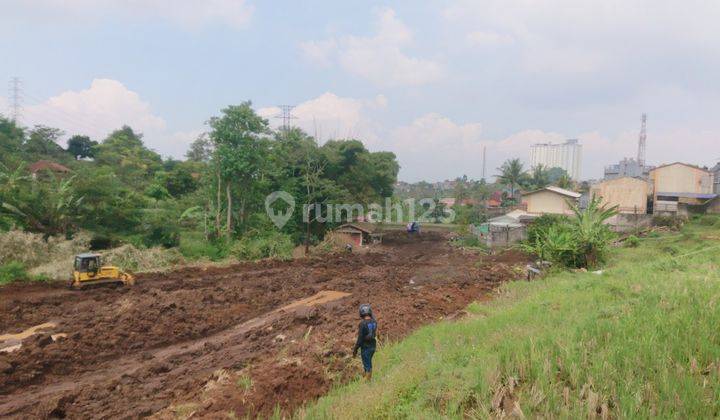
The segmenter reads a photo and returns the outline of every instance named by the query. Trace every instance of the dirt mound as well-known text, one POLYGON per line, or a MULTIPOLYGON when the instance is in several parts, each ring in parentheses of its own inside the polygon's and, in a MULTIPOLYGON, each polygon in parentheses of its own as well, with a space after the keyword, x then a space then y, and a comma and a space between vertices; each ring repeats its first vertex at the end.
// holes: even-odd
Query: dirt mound
POLYGON ((49 329, 38 329, 20 339, 20 348, 0 353, 0 412, 13 417, 139 417, 155 413, 164 418, 192 412, 204 416, 234 413, 239 416, 271 413, 276 405, 288 411, 326 392, 335 383, 346 381, 358 372, 358 361, 350 357, 357 322, 356 313, 359 303, 370 302, 381 324, 380 339, 385 342, 401 338, 415 328, 456 312, 472 301, 488 295, 498 285, 514 277, 513 263, 526 263, 522 255, 485 257, 479 265, 477 257, 452 251, 443 234, 432 232, 410 237, 402 232, 385 238, 384 244, 365 254, 339 254, 286 262, 268 261, 207 268, 193 267, 167 273, 139 275, 135 288, 99 288, 75 293, 55 284, 13 285, 0 289, 0 334, 17 334, 44 323, 53 322, 49 329))
POLYGON ((451 236, 450 233, 434 231, 423 231, 419 233, 410 233, 398 230, 385 233, 382 240, 383 244, 390 245, 401 245, 421 243, 436 242, 447 240, 451 236))

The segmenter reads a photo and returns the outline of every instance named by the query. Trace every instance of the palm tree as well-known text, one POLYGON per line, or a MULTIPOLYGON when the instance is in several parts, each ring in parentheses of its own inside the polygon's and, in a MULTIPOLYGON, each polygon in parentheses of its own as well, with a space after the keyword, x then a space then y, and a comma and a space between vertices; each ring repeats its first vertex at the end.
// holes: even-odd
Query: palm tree
POLYGON ((534 188, 539 189, 545 188, 550 185, 550 182, 548 170, 544 165, 540 164, 532 168, 532 175, 530 180, 534 188))
POLYGON ((519 158, 508 160, 506 160, 498 170, 502 173, 496 176, 501 184, 504 184, 510 187, 512 200, 515 198, 515 188, 520 182, 523 177, 524 171, 523 165, 519 158))
POLYGON ((573 189, 573 182, 572 180, 567 173, 564 173, 556 182, 558 187, 566 189, 573 189))

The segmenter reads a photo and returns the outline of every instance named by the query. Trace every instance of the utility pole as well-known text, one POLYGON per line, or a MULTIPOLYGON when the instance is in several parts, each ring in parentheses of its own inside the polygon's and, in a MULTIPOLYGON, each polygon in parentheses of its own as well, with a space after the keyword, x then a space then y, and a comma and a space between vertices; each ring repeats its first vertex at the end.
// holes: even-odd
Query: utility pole
POLYGON ((9 95, 11 102, 12 118, 13 122, 17 123, 21 115, 22 105, 22 92, 21 87, 22 83, 20 78, 16 77, 12 77, 9 83, 9 95))
POLYGON ((641 125, 641 131, 640 129, 638 148, 637 161, 640 168, 643 169, 645 165, 646 151, 646 114, 642 114, 641 125))
POLYGON ((482 179, 486 181, 486 146, 483 146, 483 153, 482 160, 483 158, 482 175, 482 179))
POLYGON ((294 109, 294 105, 281 105, 277 106, 281 109, 281 114, 275 116, 275 118, 282 119, 283 121, 281 128, 281 130, 286 132, 290 127, 290 120, 298 118, 290 112, 294 109))

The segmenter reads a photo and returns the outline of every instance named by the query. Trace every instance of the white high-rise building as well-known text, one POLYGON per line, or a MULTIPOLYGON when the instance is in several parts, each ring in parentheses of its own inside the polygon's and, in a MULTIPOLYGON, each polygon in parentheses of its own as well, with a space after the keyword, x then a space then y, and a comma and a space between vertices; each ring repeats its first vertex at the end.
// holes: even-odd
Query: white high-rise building
POLYGON ((548 169, 556 167, 564 169, 573 180, 579 181, 581 174, 581 164, 582 146, 577 139, 570 139, 563 143, 558 144, 548 143, 538 143, 531 146, 530 156, 531 166, 534 167, 538 165, 542 165, 548 169))

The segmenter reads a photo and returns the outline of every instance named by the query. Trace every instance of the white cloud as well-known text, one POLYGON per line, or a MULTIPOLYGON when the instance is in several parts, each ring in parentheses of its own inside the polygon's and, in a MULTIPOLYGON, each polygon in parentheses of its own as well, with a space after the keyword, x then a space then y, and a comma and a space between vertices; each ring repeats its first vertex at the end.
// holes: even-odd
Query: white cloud
POLYGON ((397 155, 401 166, 401 179, 410 181, 427 180, 439 180, 464 175, 480 177, 482 173, 482 151, 484 146, 491 146, 490 142, 482 141, 482 126, 478 123, 459 124, 444 116, 434 113, 429 113, 415 119, 410 124, 398 127, 390 131, 386 147, 397 155))
POLYGON ((720 2, 703 2, 679 7, 676 2, 645 0, 631 2, 614 0, 600 2, 588 0, 548 0, 541 5, 525 0, 457 0, 444 9, 443 15, 453 28, 464 28, 468 39, 489 43, 512 38, 525 70, 539 72, 586 73, 601 72, 610 68, 615 70, 640 56, 651 54, 662 58, 686 53, 690 47, 709 51, 720 46, 720 32, 713 29, 720 14, 720 2))
POLYGON ((166 123, 162 118, 153 114, 149 104, 141 99, 137 93, 128 89, 120 82, 110 79, 94 79, 88 89, 77 91, 67 91, 52 97, 39 104, 23 107, 23 122, 28 125, 38 124, 51 125, 62 129, 69 134, 84 133, 96 138, 102 138, 112 131, 126 124, 140 131, 160 131, 165 129, 166 123))
MULTIPOLYGON (((370 112, 387 107, 387 100, 382 94, 371 100, 363 100, 338 96, 328 92, 317 97, 298 104, 291 112, 297 118, 292 120, 292 125, 299 127, 311 135, 317 135, 319 142, 332 138, 356 138, 362 140, 371 146, 377 144, 379 137, 378 133, 380 129, 378 125, 371 120, 370 112)), ((276 117, 281 115, 281 111, 277 106, 258 109, 258 114, 268 119, 273 127, 278 127, 282 121, 276 117)))
POLYGON ((143 133, 146 145, 164 155, 179 158, 183 156, 191 143, 203 130, 169 131, 165 120, 153 113, 150 104, 140 98, 138 93, 130 90, 118 81, 110 79, 94 79, 88 89, 77 91, 67 91, 52 97, 38 104, 25 106, 22 112, 21 123, 27 126, 40 124, 59 128, 66 133, 65 139, 72 135, 83 134, 97 140, 102 140, 111 132, 125 125, 132 127, 137 132, 143 133))
POLYGON ((327 67, 331 65, 333 61, 333 55, 337 48, 337 41, 331 38, 326 40, 301 42, 299 46, 302 54, 306 60, 316 65, 327 67))
POLYGON ((437 81, 443 77, 443 67, 435 61, 410 56, 403 50, 413 43, 413 35, 409 28, 396 17, 394 10, 388 8, 377 11, 376 33, 371 37, 347 36, 319 41, 311 41, 300 43, 300 49, 306 59, 323 66, 333 63, 338 65, 348 72, 382 86, 420 85, 437 81))
POLYGON ((466 37, 471 45, 484 47, 489 46, 498 46, 510 44, 514 42, 514 38, 507 34, 503 34, 491 31, 482 31, 479 30, 468 33, 466 37))
POLYGON ((247 25, 255 9, 244 0, 106 0, 102 1, 94 0, 10 0, 10 5, 5 5, 4 10, 10 15, 20 16, 30 19, 66 19, 70 20, 83 19, 94 21, 110 18, 120 18, 128 20, 148 19, 162 19, 187 28, 195 28, 206 25, 220 24, 242 29, 247 25))

